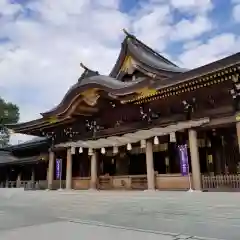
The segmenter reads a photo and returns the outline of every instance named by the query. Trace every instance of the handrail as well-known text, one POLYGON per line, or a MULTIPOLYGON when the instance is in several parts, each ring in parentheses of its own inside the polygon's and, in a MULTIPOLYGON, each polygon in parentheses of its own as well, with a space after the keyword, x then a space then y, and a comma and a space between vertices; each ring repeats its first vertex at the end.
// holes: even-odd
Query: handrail
POLYGON ((235 174, 232 174, 228 175, 219 175, 211 176, 203 175, 202 178, 203 189, 207 190, 208 189, 236 189, 240 190, 240 175, 235 174))

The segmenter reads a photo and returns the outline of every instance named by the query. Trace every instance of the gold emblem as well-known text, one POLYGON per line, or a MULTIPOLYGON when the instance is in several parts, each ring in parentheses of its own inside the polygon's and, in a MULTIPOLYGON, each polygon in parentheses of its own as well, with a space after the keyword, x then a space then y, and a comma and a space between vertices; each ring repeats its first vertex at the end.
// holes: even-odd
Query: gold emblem
POLYGON ((238 123, 240 120, 240 114, 237 114, 235 118, 238 123))
POLYGON ((132 60, 131 56, 126 56, 123 63, 121 68, 120 71, 124 72, 128 72, 128 69, 129 71, 132 67, 132 60))
POLYGON ((53 124, 57 122, 58 121, 57 116, 53 116, 49 118, 49 123, 53 124))
POLYGON ((156 89, 151 89, 147 87, 140 89, 136 92, 141 96, 139 97, 145 97, 149 96, 154 95, 158 92, 157 91, 156 89))
POLYGON ((96 105, 98 100, 100 97, 100 95, 98 94, 96 89, 90 89, 86 91, 81 94, 83 97, 83 101, 89 105, 90 106, 94 106, 96 105))

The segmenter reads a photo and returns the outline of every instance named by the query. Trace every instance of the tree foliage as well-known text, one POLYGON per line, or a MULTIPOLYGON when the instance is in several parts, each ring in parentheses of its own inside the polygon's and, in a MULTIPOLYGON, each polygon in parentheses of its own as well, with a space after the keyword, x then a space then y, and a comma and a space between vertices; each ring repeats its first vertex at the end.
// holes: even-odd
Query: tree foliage
POLYGON ((8 129, 4 126, 7 124, 17 123, 19 119, 19 110, 18 106, 10 102, 6 102, 5 100, 0 97, 0 147, 4 147, 4 146, 8 145, 10 135, 8 129))

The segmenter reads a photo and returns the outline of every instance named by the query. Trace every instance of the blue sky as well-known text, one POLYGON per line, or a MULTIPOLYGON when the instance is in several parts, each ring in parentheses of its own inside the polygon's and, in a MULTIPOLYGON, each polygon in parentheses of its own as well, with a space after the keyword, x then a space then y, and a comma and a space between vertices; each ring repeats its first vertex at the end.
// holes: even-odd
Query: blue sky
POLYGON ((0 93, 2 97, 19 105, 21 114, 21 121, 27 121, 40 117, 39 113, 50 109, 59 103, 70 86, 76 82, 82 71, 79 65, 80 61, 103 74, 108 74, 117 58, 124 35, 121 29, 125 28, 151 47, 185 68, 192 68, 203 65, 239 51, 240 45, 240 0, 122 0, 7 0, 0 0, 0 93))

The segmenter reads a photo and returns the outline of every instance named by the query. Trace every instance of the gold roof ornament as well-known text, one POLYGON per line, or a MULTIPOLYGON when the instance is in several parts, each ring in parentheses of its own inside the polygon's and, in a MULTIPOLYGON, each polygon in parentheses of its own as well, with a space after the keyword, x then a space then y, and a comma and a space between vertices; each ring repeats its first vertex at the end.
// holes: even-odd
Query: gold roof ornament
POLYGON ((240 120, 240 113, 238 113, 235 117, 236 121, 239 122, 240 120))
POLYGON ((90 89, 85 91, 81 94, 83 97, 83 101, 89 105, 90 106, 94 106, 96 105, 98 100, 100 97, 100 95, 98 94, 96 89, 90 89))
POLYGON ((133 66, 132 61, 132 57, 128 55, 129 56, 126 56, 124 60, 121 68, 120 71, 127 72, 130 70, 132 70, 133 66))
POLYGON ((138 91, 135 91, 140 95, 138 96, 143 98, 146 97, 153 95, 157 93, 157 90, 156 89, 152 89, 148 87, 144 87, 146 88, 139 89, 138 91))
POLYGON ((58 120, 57 116, 53 116, 49 117, 49 121, 48 119, 49 123, 53 124, 57 122, 58 120))

